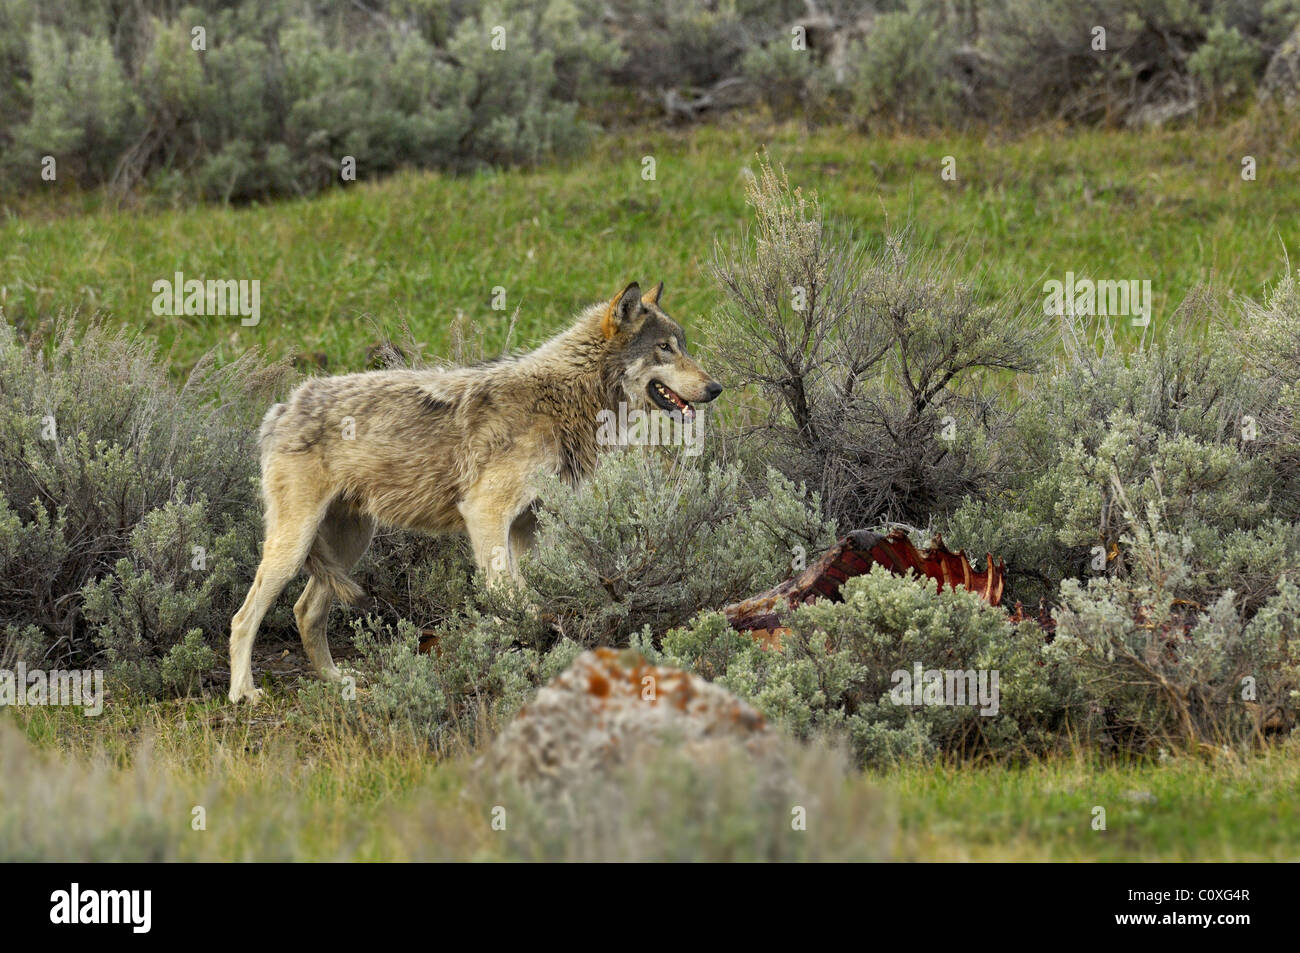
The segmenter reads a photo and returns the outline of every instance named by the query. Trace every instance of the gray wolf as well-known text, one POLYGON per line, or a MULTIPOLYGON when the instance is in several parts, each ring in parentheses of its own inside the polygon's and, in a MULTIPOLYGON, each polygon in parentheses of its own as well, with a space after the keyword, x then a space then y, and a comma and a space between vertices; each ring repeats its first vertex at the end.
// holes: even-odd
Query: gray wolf
POLYGON ((508 573, 518 579, 517 558, 531 542, 534 528, 532 478, 547 471, 576 486, 595 469, 598 450, 596 416, 625 402, 694 419, 694 404, 713 400, 723 390, 688 353, 683 329, 660 308, 661 283, 645 296, 633 282, 606 304, 591 305, 570 327, 529 353, 468 367, 425 370, 397 369, 309 379, 267 413, 260 428, 261 469, 266 528, 262 558, 249 592, 231 622, 231 701, 257 700, 250 661, 259 622, 286 585, 303 567, 311 578, 293 609, 304 647, 317 675, 330 681, 341 679, 329 650, 325 625, 333 600, 355 601, 361 590, 347 575, 366 549, 378 524, 433 533, 467 532, 475 560, 491 582, 508 573))

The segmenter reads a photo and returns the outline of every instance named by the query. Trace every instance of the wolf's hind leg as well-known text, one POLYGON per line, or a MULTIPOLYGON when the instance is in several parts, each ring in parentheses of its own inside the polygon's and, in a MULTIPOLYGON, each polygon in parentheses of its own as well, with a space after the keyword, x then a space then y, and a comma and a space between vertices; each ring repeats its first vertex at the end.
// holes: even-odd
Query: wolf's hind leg
MULTIPOLYGON (((349 511, 341 504, 334 503, 320 526, 307 567, 309 572, 322 568, 326 559, 330 560, 332 573, 342 575, 352 568, 364 553, 372 538, 375 526, 369 517, 349 511)), ((327 624, 330 607, 336 596, 336 584, 331 586, 330 580, 314 573, 294 607, 294 611, 304 648, 316 674, 327 681, 338 681, 342 676, 332 660, 327 637, 327 624)))
POLYGON ((532 548, 536 536, 537 526, 537 518, 535 512, 531 505, 526 508, 512 522, 509 534, 511 569, 518 575, 518 562, 523 555, 532 548))
POLYGON ((324 501, 314 502, 290 499, 273 500, 268 512, 268 528, 261 561, 253 582, 243 603, 232 619, 230 648, 231 682, 228 698, 234 703, 244 699, 256 701, 261 693, 254 686, 251 668, 251 654, 257 630, 265 614, 286 585, 301 568, 324 513, 324 501))

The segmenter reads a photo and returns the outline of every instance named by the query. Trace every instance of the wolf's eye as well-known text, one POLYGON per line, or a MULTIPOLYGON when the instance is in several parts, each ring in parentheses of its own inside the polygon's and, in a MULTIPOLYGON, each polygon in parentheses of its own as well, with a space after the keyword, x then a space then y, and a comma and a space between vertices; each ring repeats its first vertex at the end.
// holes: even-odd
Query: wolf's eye
POLYGON ((662 351, 666 353, 671 354, 672 352, 672 348, 670 344, 666 342, 662 342, 659 346, 662 351))

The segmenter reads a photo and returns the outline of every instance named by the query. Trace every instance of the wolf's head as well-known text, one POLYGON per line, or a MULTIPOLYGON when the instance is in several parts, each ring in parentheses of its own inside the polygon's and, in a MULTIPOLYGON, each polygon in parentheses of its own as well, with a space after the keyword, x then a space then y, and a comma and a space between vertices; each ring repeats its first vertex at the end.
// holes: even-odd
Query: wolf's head
POLYGON ((696 416, 692 404, 713 401, 723 389, 688 353, 683 329, 660 308, 662 282, 644 296, 635 281, 612 299, 602 317, 600 328, 609 349, 609 355, 619 373, 618 382, 628 397, 630 406, 650 407, 681 414, 686 421, 696 416))

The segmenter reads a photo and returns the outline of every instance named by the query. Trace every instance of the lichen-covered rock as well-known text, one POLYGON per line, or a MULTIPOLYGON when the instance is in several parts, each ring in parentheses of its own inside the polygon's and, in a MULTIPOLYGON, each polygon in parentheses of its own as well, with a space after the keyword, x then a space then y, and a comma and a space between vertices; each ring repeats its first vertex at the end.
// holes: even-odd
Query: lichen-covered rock
POLYGON ((739 752, 753 759, 765 774, 780 770, 783 761, 779 737, 758 711, 722 688, 683 670, 652 665, 637 652, 603 648, 583 653, 566 670, 542 688, 495 741, 485 760, 488 767, 500 776, 523 784, 561 787, 656 757, 666 746, 692 760, 706 762, 739 752))
POLYGON ((1289 109, 1295 106, 1300 99, 1300 27, 1297 28, 1288 39, 1276 50, 1267 67, 1259 89, 1259 97, 1266 101, 1274 101, 1289 109))

